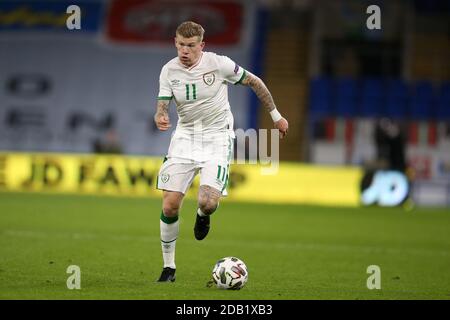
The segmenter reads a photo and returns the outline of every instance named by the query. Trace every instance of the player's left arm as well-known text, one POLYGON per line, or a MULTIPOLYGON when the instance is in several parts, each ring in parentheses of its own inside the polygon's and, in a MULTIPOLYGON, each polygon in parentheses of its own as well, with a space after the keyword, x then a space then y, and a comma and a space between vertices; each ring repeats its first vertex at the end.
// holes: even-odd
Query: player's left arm
POLYGON ((270 92, 265 84, 260 78, 249 72, 245 71, 244 78, 240 82, 240 84, 248 86, 253 90, 261 102, 263 106, 270 114, 274 123, 274 127, 280 131, 280 139, 287 135, 288 129, 288 122, 285 118, 281 116, 277 109, 272 96, 270 92))

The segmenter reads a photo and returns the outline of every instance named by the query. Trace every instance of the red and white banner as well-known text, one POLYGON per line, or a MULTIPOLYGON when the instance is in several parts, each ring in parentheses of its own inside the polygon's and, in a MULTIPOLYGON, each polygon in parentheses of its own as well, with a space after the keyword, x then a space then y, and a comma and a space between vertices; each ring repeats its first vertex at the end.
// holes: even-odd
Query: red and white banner
POLYGON ((222 2, 200 1, 169 1, 147 0, 114 0, 111 5, 107 17, 106 34, 108 39, 115 42, 142 44, 152 44, 173 45, 174 31, 181 22, 191 20, 201 24, 205 30, 205 40, 212 45, 236 45, 240 43, 244 16, 244 10, 241 3, 229 1, 222 2))

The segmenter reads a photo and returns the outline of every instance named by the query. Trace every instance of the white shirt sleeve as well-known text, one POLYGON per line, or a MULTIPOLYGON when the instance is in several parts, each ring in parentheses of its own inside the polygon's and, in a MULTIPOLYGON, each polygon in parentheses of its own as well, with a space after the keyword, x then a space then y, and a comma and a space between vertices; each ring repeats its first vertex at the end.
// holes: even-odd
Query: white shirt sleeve
POLYGON ((245 69, 244 69, 228 57, 226 56, 218 56, 218 60, 220 68, 220 72, 223 77, 224 80, 230 83, 235 84, 239 83, 243 78, 245 74, 245 69))
POLYGON ((159 87, 158 100, 171 100, 173 96, 173 94, 168 77, 168 70, 167 66, 163 66, 163 67, 160 74, 159 83, 159 87))

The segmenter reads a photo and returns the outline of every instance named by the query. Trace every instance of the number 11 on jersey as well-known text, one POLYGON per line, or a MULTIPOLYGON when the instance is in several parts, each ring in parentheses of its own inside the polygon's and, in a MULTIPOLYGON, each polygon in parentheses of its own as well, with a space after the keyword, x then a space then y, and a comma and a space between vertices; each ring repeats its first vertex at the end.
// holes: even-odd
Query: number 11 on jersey
POLYGON ((225 182, 225 178, 227 177, 227 168, 225 167, 220 166, 222 165, 218 165, 218 171, 216 179, 217 177, 217 179, 223 181, 221 182, 225 182), (222 172, 222 176, 221 174, 222 172))
POLYGON ((187 84, 185 85, 186 89, 186 100, 190 100, 191 95, 190 94, 190 87, 192 87, 192 98, 193 100, 197 99, 197 97, 196 84, 187 84))

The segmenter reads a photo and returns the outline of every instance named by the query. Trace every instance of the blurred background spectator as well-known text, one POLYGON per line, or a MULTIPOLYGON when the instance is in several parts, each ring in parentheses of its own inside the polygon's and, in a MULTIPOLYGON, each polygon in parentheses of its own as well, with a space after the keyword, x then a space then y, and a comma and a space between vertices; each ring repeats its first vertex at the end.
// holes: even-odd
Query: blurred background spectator
POLYGON ((375 132, 375 139, 377 157, 378 169, 385 170, 392 170, 404 172, 406 171, 405 146, 405 136, 400 123, 399 123, 388 118, 382 118, 376 123, 375 132))
POLYGON ((112 129, 108 131, 102 136, 101 136, 93 141, 93 152, 97 153, 118 154, 122 153, 122 148, 116 131, 112 129))

